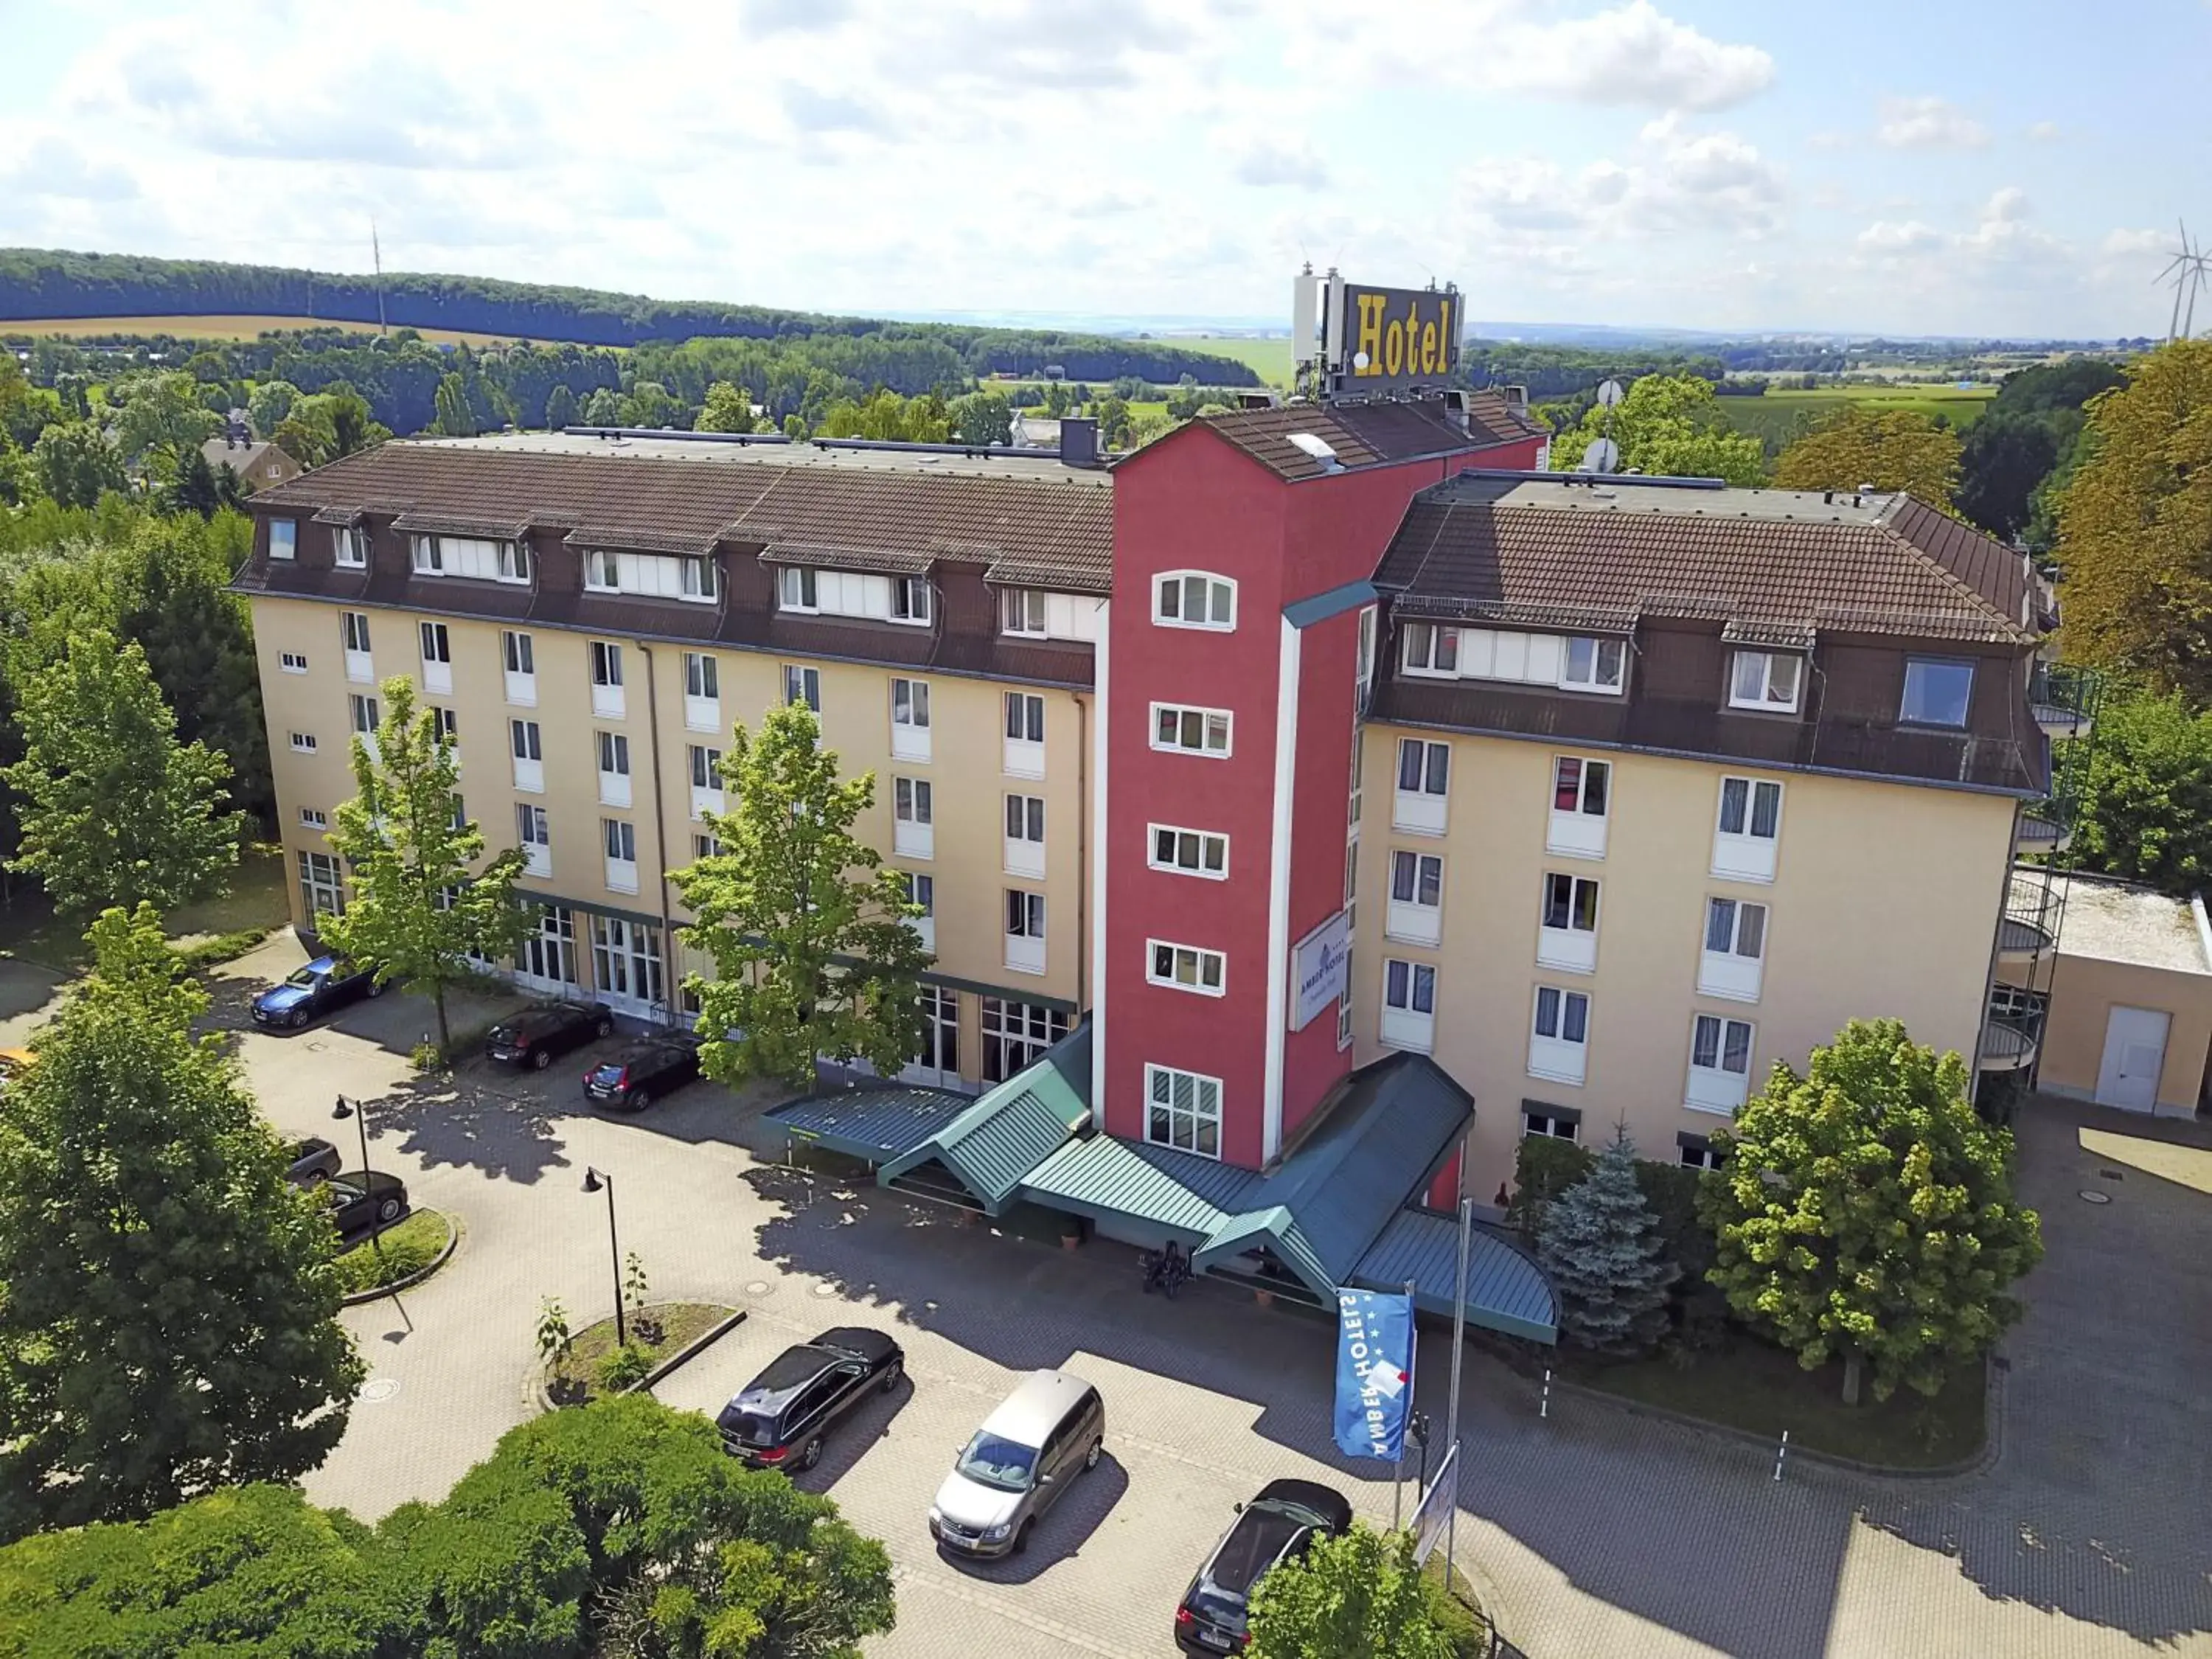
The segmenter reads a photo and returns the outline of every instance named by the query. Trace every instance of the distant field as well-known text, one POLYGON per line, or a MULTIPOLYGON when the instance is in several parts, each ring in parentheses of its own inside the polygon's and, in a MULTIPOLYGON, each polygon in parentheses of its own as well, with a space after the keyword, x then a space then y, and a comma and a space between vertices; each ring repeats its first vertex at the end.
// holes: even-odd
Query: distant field
POLYGON ((1248 365, 1271 384, 1287 386, 1291 374, 1291 340, 1287 337, 1266 338, 1163 336, 1158 343, 1231 358, 1248 365))
MULTIPOLYGON (((251 341, 264 332, 335 326, 353 332, 374 332, 374 325, 291 316, 221 315, 171 315, 15 320, 0 319, 0 335, 58 336, 71 338, 167 335, 181 338, 251 341)), ((467 331, 422 327, 414 331, 434 343, 465 343, 473 347, 509 342, 514 337, 467 331)))
POLYGON ((1735 428, 1759 436, 1773 450, 1787 443, 1800 426, 1847 404, 1876 404, 1886 409, 1902 409, 1929 416, 1942 414, 1954 428, 1964 428, 1976 421, 1995 395, 1995 386, 1963 389, 1947 386, 1919 385, 1900 386, 1840 386, 1807 390, 1771 390, 1761 397, 1722 397, 1717 402, 1735 428))

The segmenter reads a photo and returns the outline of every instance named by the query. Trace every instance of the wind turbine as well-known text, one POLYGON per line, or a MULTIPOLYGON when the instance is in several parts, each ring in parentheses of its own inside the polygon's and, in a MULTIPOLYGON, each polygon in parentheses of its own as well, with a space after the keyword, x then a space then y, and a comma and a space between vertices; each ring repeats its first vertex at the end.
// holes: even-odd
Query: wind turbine
POLYGON ((2193 337, 2193 314, 2196 298, 2212 281, 2212 255, 2207 255, 2201 242, 2192 244, 2184 222, 2179 224, 2180 246, 2156 281, 2162 283, 2170 282, 2174 289, 2174 301, 2167 342, 2193 337))

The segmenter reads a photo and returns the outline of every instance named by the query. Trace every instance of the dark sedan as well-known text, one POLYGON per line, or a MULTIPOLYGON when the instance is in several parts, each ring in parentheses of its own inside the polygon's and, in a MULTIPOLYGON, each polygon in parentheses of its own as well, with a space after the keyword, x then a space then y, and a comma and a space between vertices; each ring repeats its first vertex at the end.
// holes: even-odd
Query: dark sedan
POLYGON ((493 1060, 521 1067, 544 1069, 555 1058, 612 1033, 615 1025, 610 1010, 593 1003, 559 1002, 534 1006, 494 1026, 485 1038, 485 1054, 493 1060))
POLYGON ((319 1188, 325 1196, 333 1224, 341 1235, 349 1237, 400 1220, 409 1208, 406 1188, 398 1177, 377 1171, 343 1171, 329 1178, 319 1188))
POLYGON ((1344 1533, 1352 1524, 1352 1508, 1344 1496, 1322 1485, 1293 1479, 1271 1481, 1250 1503, 1239 1506, 1238 1517, 1198 1571, 1175 1614, 1175 1638, 1180 1651, 1192 1655, 1237 1652, 1248 1644, 1247 1608, 1251 1590, 1275 1565, 1303 1556, 1316 1538, 1344 1533))
POLYGON ((584 1074, 583 1090, 589 1099, 630 1111, 643 1109, 651 1101, 696 1079, 701 1075, 702 1046, 697 1036, 672 1034, 647 1038, 627 1047, 584 1074))
POLYGON ((312 1137, 290 1143, 288 1148, 290 1163, 288 1178, 296 1185, 309 1186, 334 1177, 340 1172, 341 1158, 334 1145, 325 1139, 312 1137))
POLYGON ((317 1017, 361 998, 380 996, 384 988, 376 982, 374 973, 335 956, 322 956, 301 966, 279 984, 259 994, 252 1001, 251 1013, 255 1024, 296 1030, 303 1028, 317 1017))
POLYGON ((819 1461, 826 1432, 864 1401, 872 1389, 892 1389, 902 1373, 903 1352, 886 1334, 866 1328, 836 1328, 784 1352, 718 1413, 717 1423, 726 1450, 757 1467, 810 1469, 819 1461))

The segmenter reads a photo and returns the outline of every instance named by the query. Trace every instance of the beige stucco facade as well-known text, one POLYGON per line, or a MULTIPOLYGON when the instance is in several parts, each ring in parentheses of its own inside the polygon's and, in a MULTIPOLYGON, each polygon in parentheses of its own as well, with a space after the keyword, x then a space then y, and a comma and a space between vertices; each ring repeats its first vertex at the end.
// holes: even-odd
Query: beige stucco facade
POLYGON ((696 960, 666 944, 667 929, 690 919, 665 872, 690 862, 706 825, 693 815, 690 749, 724 748, 734 723, 754 724, 781 699, 787 662, 818 672, 823 731, 845 775, 875 774, 875 802, 855 829, 893 866, 933 878, 935 978, 960 996, 959 1080, 983 1077, 982 998, 1051 1006, 1062 1018, 1085 1001, 1089 889, 1081 874, 1087 833, 1089 695, 943 675, 712 647, 720 696, 711 712, 686 696, 685 646, 530 626, 534 702, 510 702, 500 623, 366 607, 372 649, 367 678, 349 679, 339 605, 256 596, 253 616, 295 922, 309 921, 299 856, 329 854, 322 828, 302 818, 302 808, 328 815, 355 793, 349 765, 352 697, 398 674, 411 678, 424 702, 455 711, 464 804, 495 850, 518 844, 518 805, 544 807, 550 836, 550 874, 525 878, 521 887, 546 903, 574 908, 578 989, 605 992, 592 968, 593 916, 656 928, 668 1001, 696 960), (1004 697, 1010 690, 1043 700, 1042 777, 1009 775, 1004 697), (1010 965, 1006 922, 1009 890, 1043 895, 1046 907, 1042 972, 1010 965), (892 681, 926 682, 930 708, 927 759, 893 757, 892 681), (1044 801, 1042 873, 1010 873, 1006 826, 1009 793, 1044 801), (623 648, 623 711, 594 711, 591 647, 595 639, 623 648), (602 826, 610 819, 630 823, 636 855, 635 891, 610 886, 602 826), (893 821, 896 779, 931 786, 927 853, 893 821), (424 690, 419 625, 427 619, 447 629, 452 690, 424 690), (602 799, 599 733, 628 738, 629 803, 602 799), (514 763, 511 721, 536 723, 543 787, 523 787, 514 763), (292 733, 313 739, 313 753, 295 748, 292 733))
POLYGON ((1851 1017, 1900 1017, 1918 1041, 1974 1060, 1998 912, 2011 854, 2014 803, 2006 796, 1374 726, 1365 732, 1352 1018, 1361 1063, 1387 1053, 1380 1017, 1389 959, 1435 965, 1432 1054, 1476 1097, 1467 1190, 1481 1203, 1511 1176, 1527 1101, 1578 1112, 1583 1145, 1596 1144, 1624 1120, 1644 1156, 1673 1161, 1682 1134, 1701 1138, 1727 1121, 1728 1111, 1686 1105, 1693 1022, 1699 1014, 1753 1026, 1744 1087, 1755 1091, 1777 1060, 1800 1066, 1851 1017), (1771 882, 1723 878, 1712 874, 1720 793, 1724 777, 1773 782, 1782 789, 1771 882), (1755 1001, 1713 995, 1700 988, 1708 899, 1767 906, 1755 1001), (1613 767, 1602 857, 1570 857, 1549 849, 1556 759, 1577 755, 1613 767), (1599 882, 1593 966, 1585 973, 1539 965, 1546 875, 1554 872, 1599 882), (1450 744, 1450 781, 1443 834, 1423 836, 1396 826, 1395 767, 1400 738, 1450 744), (1433 948, 1389 938, 1391 854, 1443 854, 1442 941, 1433 948), (1532 1034, 1539 986, 1589 998, 1582 1082, 1531 1075, 1532 1034))

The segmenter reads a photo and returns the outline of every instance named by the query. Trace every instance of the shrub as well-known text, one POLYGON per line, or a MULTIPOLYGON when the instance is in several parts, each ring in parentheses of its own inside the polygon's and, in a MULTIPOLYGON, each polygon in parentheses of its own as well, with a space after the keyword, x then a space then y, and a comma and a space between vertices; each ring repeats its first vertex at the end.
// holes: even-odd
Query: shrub
POLYGON ((1506 1207, 1507 1222, 1528 1237, 1534 1237, 1540 1227, 1543 1211, 1551 1200, 1588 1175, 1594 1156, 1577 1143, 1549 1136, 1526 1135, 1517 1148, 1514 1191, 1506 1207))
POLYGON ((633 1341, 611 1349, 599 1361, 596 1373, 599 1385, 609 1393, 617 1393, 643 1380, 651 1371, 655 1363, 653 1352, 641 1343, 633 1341))

